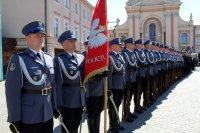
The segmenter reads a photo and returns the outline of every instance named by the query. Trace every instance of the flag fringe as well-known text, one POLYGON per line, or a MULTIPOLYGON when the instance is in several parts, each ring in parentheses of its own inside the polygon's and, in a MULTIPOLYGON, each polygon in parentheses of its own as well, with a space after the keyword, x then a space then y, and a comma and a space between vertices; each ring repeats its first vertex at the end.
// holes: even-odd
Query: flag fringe
POLYGON ((108 70, 108 66, 104 66, 106 67, 103 67, 99 69, 93 71, 88 74, 87 75, 85 78, 83 83, 86 83, 90 77, 91 78, 94 74, 95 75, 102 72, 106 70, 108 70))

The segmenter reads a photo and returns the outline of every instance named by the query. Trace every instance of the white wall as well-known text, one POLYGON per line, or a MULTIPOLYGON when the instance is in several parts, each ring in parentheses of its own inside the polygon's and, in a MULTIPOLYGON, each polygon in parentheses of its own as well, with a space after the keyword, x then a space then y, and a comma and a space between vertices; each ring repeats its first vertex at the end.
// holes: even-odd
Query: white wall
POLYGON ((2 25, 3 37, 14 38, 20 38, 24 37, 21 32, 23 26, 30 22, 35 20, 39 20, 44 22, 44 18, 45 14, 44 9, 44 0, 2 0, 2 25))

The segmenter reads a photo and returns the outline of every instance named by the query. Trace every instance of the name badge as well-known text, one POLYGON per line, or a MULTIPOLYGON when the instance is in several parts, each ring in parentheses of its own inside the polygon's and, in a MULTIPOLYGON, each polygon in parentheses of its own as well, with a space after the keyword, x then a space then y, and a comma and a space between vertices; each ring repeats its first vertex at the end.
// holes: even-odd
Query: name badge
POLYGON ((42 71, 40 70, 38 70, 33 73, 36 75, 41 75, 42 73, 42 71))

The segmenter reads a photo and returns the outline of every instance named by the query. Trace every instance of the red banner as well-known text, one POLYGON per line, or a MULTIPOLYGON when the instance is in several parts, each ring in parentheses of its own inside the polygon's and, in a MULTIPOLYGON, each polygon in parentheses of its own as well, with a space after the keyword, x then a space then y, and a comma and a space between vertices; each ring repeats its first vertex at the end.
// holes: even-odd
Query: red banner
POLYGON ((90 30, 89 40, 88 45, 89 47, 87 53, 86 51, 85 61, 84 78, 84 82, 86 82, 89 78, 98 73, 100 73, 106 70, 107 70, 108 64, 108 59, 109 50, 108 41, 107 34, 108 36, 107 25, 107 11, 106 0, 98 0, 93 13, 92 22, 90 30))

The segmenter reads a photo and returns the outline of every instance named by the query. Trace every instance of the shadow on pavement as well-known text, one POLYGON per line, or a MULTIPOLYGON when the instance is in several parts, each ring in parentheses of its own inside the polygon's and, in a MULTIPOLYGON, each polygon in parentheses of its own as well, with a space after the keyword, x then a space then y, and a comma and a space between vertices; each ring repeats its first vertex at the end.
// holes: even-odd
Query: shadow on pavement
POLYGON ((179 83, 188 78, 188 77, 191 73, 188 74, 183 77, 185 78, 182 78, 177 81, 172 85, 171 85, 167 91, 162 94, 152 106, 148 108, 145 112, 141 114, 137 114, 138 118, 133 121, 135 122, 131 123, 125 123, 127 122, 122 123, 123 127, 125 127, 125 131, 122 132, 124 133, 131 133, 135 130, 140 128, 144 125, 146 125, 146 121, 150 119, 152 116, 152 112, 157 109, 159 105, 163 103, 163 101, 169 99, 167 98, 170 93, 172 93, 172 92, 176 87, 179 83))

